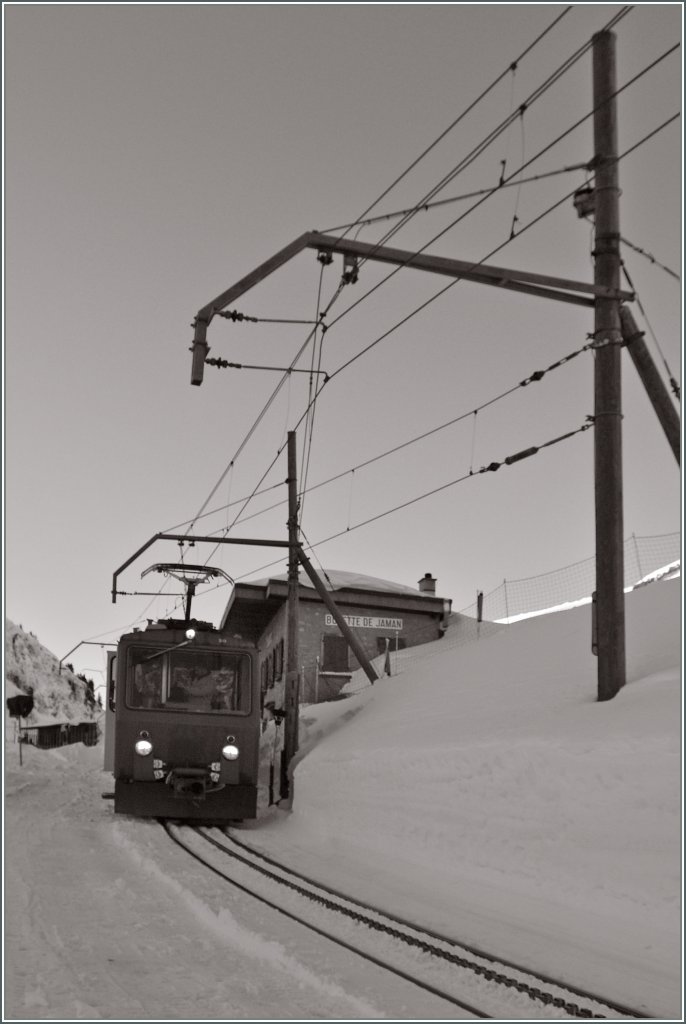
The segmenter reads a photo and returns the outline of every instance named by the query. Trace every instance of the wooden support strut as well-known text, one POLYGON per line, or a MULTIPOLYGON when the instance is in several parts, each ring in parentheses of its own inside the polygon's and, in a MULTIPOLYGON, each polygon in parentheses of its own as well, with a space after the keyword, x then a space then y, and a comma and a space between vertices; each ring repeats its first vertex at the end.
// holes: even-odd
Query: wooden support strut
POLYGON ((376 682, 378 677, 364 649, 356 636, 349 626, 309 560, 300 545, 298 553, 298 557, 315 588, 353 652, 363 670, 372 684, 376 682))
POLYGON ((680 419, 660 374, 644 341, 644 333, 639 330, 632 313, 627 307, 620 307, 620 313, 622 333, 625 345, 640 377, 677 462, 680 466, 680 419))

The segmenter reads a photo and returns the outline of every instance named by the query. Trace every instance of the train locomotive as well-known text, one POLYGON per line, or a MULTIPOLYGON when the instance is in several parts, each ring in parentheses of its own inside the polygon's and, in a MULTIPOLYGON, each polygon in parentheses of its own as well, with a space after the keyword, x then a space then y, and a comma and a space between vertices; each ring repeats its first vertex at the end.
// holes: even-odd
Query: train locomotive
POLYGON ((105 759, 114 774, 114 812, 136 816, 186 819, 216 824, 256 817, 262 715, 256 646, 246 641, 225 637, 210 624, 189 618, 190 600, 185 618, 149 622, 147 628, 122 635, 110 666, 105 759))

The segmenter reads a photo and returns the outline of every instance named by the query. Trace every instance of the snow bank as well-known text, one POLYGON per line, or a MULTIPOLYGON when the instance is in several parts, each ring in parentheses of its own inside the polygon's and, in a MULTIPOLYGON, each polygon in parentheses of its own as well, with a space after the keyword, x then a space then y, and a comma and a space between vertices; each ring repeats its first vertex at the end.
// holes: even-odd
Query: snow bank
MULTIPOLYGON (((6 618, 5 627, 4 670, 5 676, 6 697, 33 691, 34 709, 26 723, 31 726, 64 722, 79 722, 91 720, 102 712, 88 692, 85 682, 65 666, 59 672, 59 660, 52 653, 42 646, 34 635, 6 618)), ((5 734, 8 738, 12 733, 6 726, 5 734)))
MULTIPOLYGON (((357 892, 459 937, 543 967, 568 970, 578 983, 600 982, 593 963, 613 959, 625 986, 631 963, 637 977, 649 969, 674 991, 680 975, 680 666, 681 654, 680 583, 675 580, 636 590, 627 597, 627 685, 612 702, 596 702, 596 660, 590 652, 591 618, 589 606, 523 621, 466 645, 441 648, 442 640, 426 647, 426 656, 347 702, 326 706, 319 743, 310 743, 317 730, 311 722, 303 756, 295 771, 295 801, 292 815, 251 835, 266 848, 281 848, 325 876, 344 878, 357 892), (345 727, 331 731, 335 712, 349 717, 345 727), (551 942, 551 935, 568 956, 562 966, 551 942)), ((307 716, 316 720, 318 709, 307 708, 307 716)), ((635 998, 645 997, 646 980, 635 998)))

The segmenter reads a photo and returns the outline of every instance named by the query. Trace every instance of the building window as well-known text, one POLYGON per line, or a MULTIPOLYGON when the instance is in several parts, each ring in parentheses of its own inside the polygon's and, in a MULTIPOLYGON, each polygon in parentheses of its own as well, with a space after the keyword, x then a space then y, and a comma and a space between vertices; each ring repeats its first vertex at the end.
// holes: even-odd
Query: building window
POLYGON ((344 637, 332 634, 326 634, 322 636, 323 648, 323 653, 321 669, 325 672, 345 672, 349 671, 348 655, 348 644, 344 637))

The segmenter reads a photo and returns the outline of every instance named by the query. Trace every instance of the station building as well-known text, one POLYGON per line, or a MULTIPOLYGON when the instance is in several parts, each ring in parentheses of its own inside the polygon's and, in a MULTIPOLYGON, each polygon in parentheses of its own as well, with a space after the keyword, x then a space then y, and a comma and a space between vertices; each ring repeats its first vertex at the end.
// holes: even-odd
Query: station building
MULTIPOLYGON (((319 575, 348 624, 355 632, 370 660, 381 655, 438 639, 444 634, 452 601, 436 596, 436 581, 430 573, 425 574, 416 588, 355 573, 333 570, 321 570, 319 575)), ((287 574, 261 580, 236 583, 221 624, 221 630, 229 637, 241 637, 256 644, 259 651, 259 671, 264 699, 279 705, 278 694, 285 679, 287 660, 287 609, 288 587, 287 574)), ((301 702, 314 702, 329 699, 337 695, 359 665, 357 660, 307 575, 301 570, 299 576, 299 627, 298 650, 301 702)))

